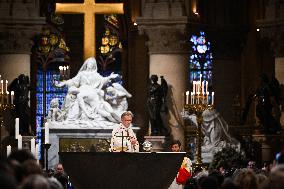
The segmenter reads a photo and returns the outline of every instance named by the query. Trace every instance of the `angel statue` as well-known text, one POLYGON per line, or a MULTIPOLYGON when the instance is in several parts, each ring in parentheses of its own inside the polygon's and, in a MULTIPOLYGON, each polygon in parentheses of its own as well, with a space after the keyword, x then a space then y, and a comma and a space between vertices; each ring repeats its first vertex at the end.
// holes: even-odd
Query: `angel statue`
POLYGON ((162 85, 158 84, 158 76, 156 75, 151 75, 150 79, 150 83, 148 93, 147 106, 150 119, 151 129, 151 134, 154 135, 168 135, 169 133, 167 128, 163 123, 161 115, 161 112, 164 112, 166 108, 166 98, 168 87, 167 89, 167 84, 164 78, 162 76, 161 79, 161 84, 162 85), (163 109, 161 108, 164 107, 163 109))

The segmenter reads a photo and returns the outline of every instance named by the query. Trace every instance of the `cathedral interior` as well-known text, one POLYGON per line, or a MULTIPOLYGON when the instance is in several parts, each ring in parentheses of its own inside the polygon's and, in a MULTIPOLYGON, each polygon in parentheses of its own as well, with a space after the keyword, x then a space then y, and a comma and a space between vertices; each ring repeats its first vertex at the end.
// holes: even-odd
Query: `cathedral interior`
MULTIPOLYGON (((148 133, 149 117, 147 107, 148 89, 151 75, 163 76, 167 82, 168 88, 166 100, 168 112, 163 115, 163 122, 169 129, 172 138, 181 140, 186 149, 195 131, 190 123, 181 116, 186 100, 186 91, 191 91, 193 80, 198 80, 201 73, 208 82, 209 92, 214 91, 214 107, 228 124, 228 130, 230 134, 240 141, 242 146, 246 151, 248 158, 260 162, 273 159, 275 153, 280 151, 283 140, 283 133, 284 117, 283 113, 284 55, 284 0, 209 0, 96 0, 95 3, 123 3, 124 14, 106 14, 102 11, 95 15, 95 51, 100 73, 107 76, 112 72, 121 74, 123 87, 128 90, 132 97, 128 99, 128 109, 134 113, 134 124, 141 128, 138 137, 142 139, 148 133), (193 35, 202 40, 197 47, 193 35), (198 53, 207 55, 196 60, 198 53)), ((8 90, 20 91, 18 95, 23 97, 24 107, 20 107, 17 111, 1 108, 1 116, 2 122, 1 133, 2 147, 5 147, 5 137, 13 134, 14 118, 20 117, 26 125, 20 132, 27 135, 36 135, 37 127, 41 127, 44 121, 41 115, 49 109, 49 101, 55 96, 61 98, 66 93, 66 89, 55 91, 51 85, 54 74, 59 73, 58 67, 61 66, 68 69, 66 76, 74 78, 85 59, 88 48, 84 47, 84 30, 86 26, 83 14, 77 13, 55 14, 55 3, 83 3, 84 0, 77 1, 73 0, 1 0, 0 5, 0 69, 1 81, 9 80, 8 90), (47 84, 38 84, 42 81, 47 84), (15 82, 19 84, 14 86, 15 82)))

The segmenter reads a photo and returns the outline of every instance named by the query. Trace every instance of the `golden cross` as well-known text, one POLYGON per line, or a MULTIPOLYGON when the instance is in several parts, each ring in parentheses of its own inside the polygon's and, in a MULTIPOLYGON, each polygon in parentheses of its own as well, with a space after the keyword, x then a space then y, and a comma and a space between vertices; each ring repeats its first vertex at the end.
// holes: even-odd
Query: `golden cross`
POLYGON ((95 57, 96 53, 95 32, 95 14, 123 14, 124 12, 123 7, 123 3, 95 3, 95 0, 84 0, 84 3, 56 3, 56 8, 55 12, 57 13, 76 14, 84 14, 84 60, 87 58, 91 57, 95 57))

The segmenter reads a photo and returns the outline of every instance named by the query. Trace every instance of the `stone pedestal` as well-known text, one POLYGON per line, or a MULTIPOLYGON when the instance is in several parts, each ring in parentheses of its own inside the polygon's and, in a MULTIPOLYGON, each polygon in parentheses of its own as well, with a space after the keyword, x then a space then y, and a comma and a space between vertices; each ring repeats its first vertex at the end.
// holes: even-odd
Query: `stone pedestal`
MULTIPOLYGON (((49 150, 48 160, 49 168, 53 168, 59 161, 58 153, 61 152, 108 152, 109 150, 111 135, 113 127, 100 128, 75 128, 71 126, 69 127, 53 127, 51 126, 49 131, 50 135, 49 134, 51 146, 49 150)), ((135 133, 140 129, 137 127, 131 127, 135 133)))
POLYGON ((183 122, 180 113, 182 110, 184 103, 184 94, 186 90, 188 81, 187 77, 188 69, 188 49, 186 29, 188 22, 188 18, 185 14, 184 7, 184 3, 180 1, 176 2, 164 1, 146 1, 142 11, 142 17, 137 17, 136 21, 138 25, 139 33, 141 34, 145 34, 148 38, 147 44, 149 57, 149 77, 154 74, 160 76, 164 76, 169 88, 168 93, 168 99, 169 115, 164 120, 164 124, 171 127, 171 131, 174 138, 183 141, 184 136, 183 133, 183 122))
POLYGON ((274 159, 273 155, 273 151, 272 146, 273 145, 269 144, 269 139, 267 137, 271 138, 271 135, 270 137, 262 134, 257 134, 259 135, 252 135, 253 140, 259 142, 260 144, 260 148, 261 162, 268 161, 272 161, 274 159))
POLYGON ((144 139, 147 140, 152 143, 152 150, 150 151, 155 152, 159 152, 164 151, 164 147, 163 146, 165 142, 165 136, 144 136, 144 139))

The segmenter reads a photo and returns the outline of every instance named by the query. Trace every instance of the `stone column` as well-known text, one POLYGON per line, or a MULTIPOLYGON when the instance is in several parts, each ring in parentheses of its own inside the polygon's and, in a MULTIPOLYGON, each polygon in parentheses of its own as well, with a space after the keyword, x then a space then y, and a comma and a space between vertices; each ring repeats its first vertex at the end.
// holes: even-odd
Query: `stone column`
POLYGON ((139 32, 146 35, 148 38, 147 44, 149 57, 149 77, 153 74, 164 77, 168 83, 169 88, 168 95, 168 100, 169 114, 167 118, 167 123, 171 130, 174 139, 178 139, 182 142, 184 141, 183 120, 180 114, 184 105, 184 95, 187 88, 188 80, 188 55, 187 42, 186 27, 189 19, 184 14, 184 7, 183 2, 179 1, 174 2, 163 0, 159 0, 157 1, 146 1, 142 13, 142 17, 138 17, 136 21, 138 24, 139 32))
POLYGON ((36 33, 40 31, 42 25, 45 24, 45 18, 39 16, 39 0, 34 0, 30 1, 9 1, 1 2, 0 13, 0 73, 3 79, 7 79, 10 83, 14 79, 20 74, 24 74, 30 76, 30 58, 32 43, 32 38, 36 33))
MULTIPOLYGON (((284 81, 284 10, 284 2, 280 1, 270 0, 266 7, 265 11, 265 15, 263 19, 257 21, 257 26, 260 32, 262 38, 268 39, 270 43, 270 46, 274 53, 275 59, 275 76, 276 78, 279 82, 282 87, 281 88, 281 92, 282 98, 280 99, 283 99, 284 93, 284 87, 283 89, 284 81)), ((283 128, 284 125, 284 102, 283 100, 279 103, 281 103, 281 116, 280 121, 283 128)))
MULTIPOLYGON (((45 23, 45 18, 40 16, 39 0, 21 1, 14 0, 16 1, 1 1, 0 10, 0 74, 4 80, 11 82, 17 77, 21 74, 24 74, 30 76, 30 58, 32 43, 32 38, 35 34, 40 32, 41 28, 45 23)), ((7 134, 4 127, 1 127, 2 131, 2 140, 7 134)))

